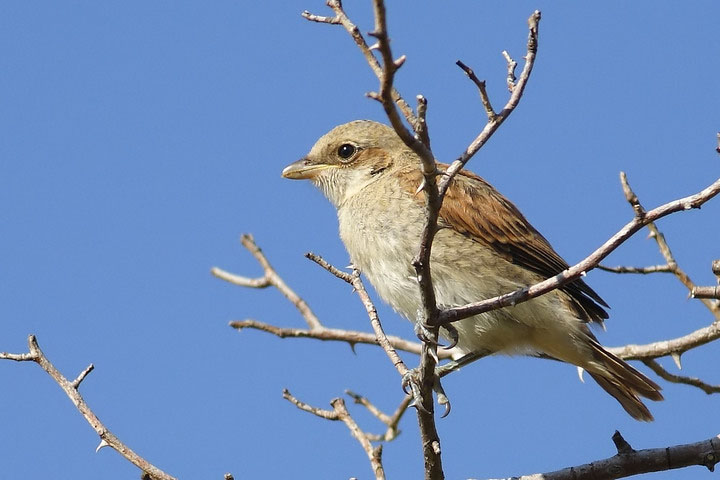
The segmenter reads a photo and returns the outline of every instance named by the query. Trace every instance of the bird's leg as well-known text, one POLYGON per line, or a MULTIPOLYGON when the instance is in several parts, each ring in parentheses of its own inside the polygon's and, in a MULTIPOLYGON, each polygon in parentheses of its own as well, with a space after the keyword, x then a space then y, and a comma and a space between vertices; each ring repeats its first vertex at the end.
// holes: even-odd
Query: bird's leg
POLYGON ((492 354, 493 352, 486 350, 478 350, 466 354, 459 358, 448 362, 435 368, 435 377, 440 378, 454 371, 458 370, 462 367, 484 357, 492 354))
POLYGON ((423 320, 419 316, 414 323, 414 332, 416 336, 420 341, 424 343, 428 343, 434 345, 438 345, 438 340, 432 333, 429 329, 429 326, 425 324, 423 320))
MULTIPOLYGON (((410 370, 403 376, 402 383, 403 389, 405 393, 412 396, 414 401, 409 405, 415 407, 427 414, 431 414, 423 405, 423 401, 420 386, 420 371, 418 367, 410 370), (407 390, 409 386, 410 391, 407 390)), ((441 417, 447 416, 451 409, 450 401, 445 393, 440 381, 440 377, 435 372, 434 376, 432 390, 436 393, 438 404, 444 406, 445 409, 441 417)))
POLYGON ((419 368, 413 368, 403 375, 402 380, 402 386, 403 390, 407 395, 411 395, 413 399, 409 406, 414 407, 423 412, 429 414, 428 410, 423 405, 423 403, 420 386, 420 373, 419 368), (408 392, 408 386, 410 390, 408 392))
MULTIPOLYGON (((421 377, 419 369, 412 369, 404 376, 402 381, 403 389, 406 393, 413 395, 413 401, 412 405, 428 414, 427 410, 423 407, 422 402, 421 391, 419 386, 421 377), (407 391, 410 386, 410 392, 407 391)), ((440 345, 436 334, 430 330, 423 320, 423 312, 418 310, 414 327, 415 333, 420 340, 426 343, 437 346, 440 345)), ((444 406, 445 410, 441 417, 447 416, 451 409, 451 404, 441 384, 437 367, 434 372, 432 389, 437 397, 438 404, 444 406)), ((442 348, 450 349, 457 345, 459 337, 458 331, 450 324, 443 328, 443 336, 450 340, 450 344, 442 348)), ((437 355, 435 359, 437 363, 437 355)))

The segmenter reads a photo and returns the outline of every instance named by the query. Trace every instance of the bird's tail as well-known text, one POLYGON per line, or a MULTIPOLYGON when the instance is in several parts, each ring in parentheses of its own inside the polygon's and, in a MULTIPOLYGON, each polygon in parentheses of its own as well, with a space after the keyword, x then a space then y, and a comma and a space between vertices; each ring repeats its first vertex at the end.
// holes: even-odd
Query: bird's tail
POLYGON ((587 369, 591 377, 608 393, 613 396, 632 417, 641 421, 653 421, 653 416, 639 397, 641 396, 655 401, 664 400, 660 392, 661 388, 654 382, 622 360, 606 350, 596 340, 591 340, 591 346, 593 350, 595 363, 601 365, 600 369, 595 368, 587 369))

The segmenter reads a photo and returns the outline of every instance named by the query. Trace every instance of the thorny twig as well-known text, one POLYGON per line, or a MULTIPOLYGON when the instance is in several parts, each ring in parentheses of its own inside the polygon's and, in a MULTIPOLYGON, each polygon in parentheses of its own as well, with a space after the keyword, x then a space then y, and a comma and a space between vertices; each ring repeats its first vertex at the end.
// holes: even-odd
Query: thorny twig
POLYGON ((556 471, 538 474, 525 475, 493 480, 594 480, 600 478, 623 478, 639 474, 683 468, 696 465, 703 466, 712 472, 720 459, 720 435, 695 443, 659 448, 640 450, 635 450, 616 432, 613 439, 618 449, 618 455, 582 465, 575 466, 556 471))
POLYGON ((348 428, 355 439, 359 442, 366 453, 370 462, 377 480, 385 480, 385 475, 382 463, 382 445, 373 446, 369 436, 359 427, 346 408, 344 400, 340 398, 335 398, 330 402, 334 410, 327 410, 314 407, 297 399, 287 389, 283 389, 283 397, 292 403, 300 409, 325 419, 336 421, 342 421, 348 428))
POLYGON ((71 381, 64 377, 42 352, 34 335, 29 335, 28 340, 29 353, 17 354, 0 352, 0 359, 19 361, 31 361, 37 363, 45 372, 49 374, 62 389, 101 439, 98 449, 108 445, 144 472, 145 476, 153 480, 175 480, 175 478, 156 467, 140 456, 121 441, 101 422, 80 394, 78 388, 80 384, 93 369, 92 364, 77 376, 76 380, 71 381))

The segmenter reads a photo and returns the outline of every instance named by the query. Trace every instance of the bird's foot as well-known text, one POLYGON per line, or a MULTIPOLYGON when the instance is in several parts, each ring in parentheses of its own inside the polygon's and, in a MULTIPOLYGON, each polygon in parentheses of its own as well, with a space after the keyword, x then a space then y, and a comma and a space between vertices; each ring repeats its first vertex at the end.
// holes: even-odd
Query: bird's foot
MULTIPOLYGON (((421 373, 419 367, 408 371, 402 378, 402 387, 405 394, 412 395, 413 400, 410 405, 427 414, 431 413, 424 407, 423 402, 422 391, 420 387, 421 381, 421 373)), ((435 392, 438 404, 443 406, 445 410, 441 416, 443 418, 449 414, 451 409, 451 404, 442 386, 438 375, 434 372, 432 390, 435 392)))
POLYGON ((425 324, 422 320, 417 320, 414 324, 414 332, 416 336, 421 342, 433 345, 438 345, 438 339, 436 335, 431 331, 430 326, 425 324))
POLYGON ((435 375, 440 378, 456 370, 458 370, 462 367, 479 359, 483 358, 492 354, 492 352, 488 350, 476 350, 476 351, 468 353, 459 358, 450 361, 442 365, 437 366, 435 370, 435 375))
POLYGON ((459 334, 456 328, 452 324, 448 324, 442 327, 443 333, 443 337, 449 339, 450 343, 447 345, 442 345, 439 341, 438 337, 431 331, 430 326, 419 320, 414 323, 414 331, 417 338, 424 343, 435 345, 447 350, 454 348, 457 344, 459 339, 459 334))

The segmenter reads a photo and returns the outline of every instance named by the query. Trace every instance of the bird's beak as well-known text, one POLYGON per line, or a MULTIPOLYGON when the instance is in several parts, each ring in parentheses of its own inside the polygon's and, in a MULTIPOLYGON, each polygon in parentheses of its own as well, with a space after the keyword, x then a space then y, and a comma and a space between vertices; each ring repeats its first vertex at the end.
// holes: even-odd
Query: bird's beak
POLYGON ((299 160, 285 167, 282 172, 282 177, 290 179, 311 179, 315 177, 320 170, 330 167, 330 165, 323 163, 317 163, 307 157, 299 160))

